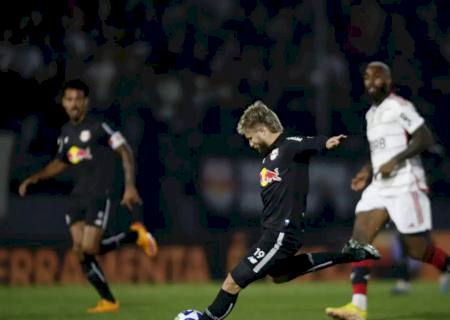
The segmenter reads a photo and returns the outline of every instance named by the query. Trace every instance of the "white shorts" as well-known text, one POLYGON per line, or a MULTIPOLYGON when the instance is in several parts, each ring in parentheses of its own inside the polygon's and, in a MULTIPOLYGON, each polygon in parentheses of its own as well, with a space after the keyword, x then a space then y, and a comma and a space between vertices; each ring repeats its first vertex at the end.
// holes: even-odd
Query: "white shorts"
POLYGON ((386 209, 391 219, 395 224, 397 229, 400 233, 409 234, 423 232, 432 229, 431 208, 429 197, 422 191, 415 191, 389 196, 379 195, 378 188, 371 184, 364 190, 355 210, 357 214, 375 209, 386 209))

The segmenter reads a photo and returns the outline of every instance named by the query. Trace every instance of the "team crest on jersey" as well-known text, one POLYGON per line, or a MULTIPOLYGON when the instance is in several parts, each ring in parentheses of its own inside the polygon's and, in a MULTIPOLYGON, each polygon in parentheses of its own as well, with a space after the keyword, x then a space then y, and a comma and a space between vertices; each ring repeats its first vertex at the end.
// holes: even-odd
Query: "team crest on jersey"
POLYGON ((279 148, 275 148, 275 150, 274 148, 270 154, 270 160, 272 160, 272 161, 276 159, 279 153, 279 148))
POLYGON ((265 187, 272 183, 276 181, 280 181, 282 180, 280 176, 279 175, 279 169, 277 168, 274 169, 274 171, 268 169, 264 167, 261 171, 260 174, 260 185, 263 187, 265 187))
POLYGON ((86 142, 90 140, 91 136, 91 132, 88 130, 85 130, 81 131, 80 135, 80 139, 82 142, 86 142))

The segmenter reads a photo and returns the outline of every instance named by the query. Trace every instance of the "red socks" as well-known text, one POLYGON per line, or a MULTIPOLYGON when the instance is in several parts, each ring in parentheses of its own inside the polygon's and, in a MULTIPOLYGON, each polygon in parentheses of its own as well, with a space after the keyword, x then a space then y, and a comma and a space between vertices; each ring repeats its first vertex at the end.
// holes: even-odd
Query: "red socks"
POLYGON ((447 267, 448 260, 448 256, 446 252, 445 252, 441 249, 435 246, 431 245, 427 247, 426 252, 424 259, 424 263, 425 262, 434 266, 438 269, 442 271, 445 271, 447 267))
POLYGON ((364 261, 356 262, 352 263, 352 271, 351 278, 352 282, 353 294, 360 294, 367 295, 367 284, 369 277, 370 270, 370 266, 374 263, 370 260, 362 260, 364 261))

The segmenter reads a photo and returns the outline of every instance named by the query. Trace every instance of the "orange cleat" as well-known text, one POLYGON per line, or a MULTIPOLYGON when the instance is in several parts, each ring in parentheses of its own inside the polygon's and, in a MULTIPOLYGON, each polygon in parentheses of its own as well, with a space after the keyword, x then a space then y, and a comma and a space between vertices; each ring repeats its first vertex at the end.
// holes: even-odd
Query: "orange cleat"
POLYGON ((130 229, 135 231, 138 233, 138 237, 136 241, 137 245, 142 248, 147 256, 152 257, 156 256, 158 252, 158 245, 155 239, 142 223, 136 222, 131 225, 130 229))
POLYGON ((114 302, 103 299, 101 299, 97 304, 95 307, 87 309, 87 313, 93 314, 104 313, 115 313, 119 311, 120 307, 120 306, 118 301, 114 302))

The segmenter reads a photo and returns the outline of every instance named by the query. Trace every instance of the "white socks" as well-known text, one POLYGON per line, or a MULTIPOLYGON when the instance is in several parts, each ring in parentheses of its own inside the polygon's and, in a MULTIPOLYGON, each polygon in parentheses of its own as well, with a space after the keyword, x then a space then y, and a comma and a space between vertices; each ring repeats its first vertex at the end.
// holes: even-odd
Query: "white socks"
POLYGON ((352 303, 362 310, 365 311, 367 311, 367 296, 363 294, 353 294, 352 299, 352 303))

